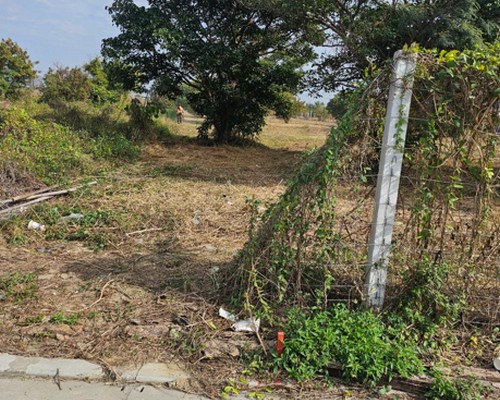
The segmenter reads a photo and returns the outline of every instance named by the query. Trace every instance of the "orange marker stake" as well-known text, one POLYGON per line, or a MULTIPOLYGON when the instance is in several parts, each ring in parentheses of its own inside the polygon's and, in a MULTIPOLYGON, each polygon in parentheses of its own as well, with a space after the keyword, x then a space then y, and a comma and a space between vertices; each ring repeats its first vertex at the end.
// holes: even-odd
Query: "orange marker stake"
POLYGON ((280 357, 283 351, 284 345, 285 332, 278 332, 277 337, 277 353, 279 357, 280 357))

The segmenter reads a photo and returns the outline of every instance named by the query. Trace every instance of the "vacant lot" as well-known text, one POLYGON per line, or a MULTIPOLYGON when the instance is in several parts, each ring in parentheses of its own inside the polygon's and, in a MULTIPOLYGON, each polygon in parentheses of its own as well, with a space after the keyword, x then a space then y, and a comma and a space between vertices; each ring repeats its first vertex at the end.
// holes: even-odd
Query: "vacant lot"
POLYGON ((188 117, 183 125, 171 125, 177 135, 169 143, 145 146, 139 162, 107 171, 97 177, 86 177, 99 183, 89 188, 40 204, 19 217, 0 225, 0 287, 2 291, 0 337, 2 351, 23 355, 77 357, 97 361, 108 367, 139 365, 147 361, 181 360, 187 368, 206 372, 208 364, 211 368, 209 382, 199 375, 203 390, 214 396, 216 387, 232 375, 236 359, 243 350, 243 341, 227 332, 228 324, 219 318, 213 300, 223 283, 218 278, 218 269, 230 262, 246 240, 251 210, 246 199, 272 201, 283 191, 287 178, 291 175, 305 150, 323 144, 329 129, 329 123, 295 120, 287 124, 271 118, 259 144, 249 147, 207 147, 196 144, 192 139, 196 133, 197 120, 188 117), (30 219, 48 226, 45 232, 27 229, 30 219), (72 213, 81 215, 73 219, 64 219, 72 213), (220 343, 231 343, 225 349, 220 343))

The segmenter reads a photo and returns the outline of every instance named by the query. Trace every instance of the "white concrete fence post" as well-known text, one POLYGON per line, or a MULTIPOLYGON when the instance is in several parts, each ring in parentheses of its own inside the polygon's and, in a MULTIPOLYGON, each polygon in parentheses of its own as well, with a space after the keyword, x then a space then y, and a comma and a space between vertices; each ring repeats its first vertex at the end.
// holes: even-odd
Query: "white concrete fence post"
POLYGON ((412 93, 413 81, 416 64, 416 55, 406 51, 397 51, 394 56, 394 69, 392 74, 383 137, 377 183, 375 208, 368 248, 368 263, 366 273, 366 299, 367 305, 379 309, 383 307, 384 300, 388 266, 395 215, 402 165, 404 148, 412 93))

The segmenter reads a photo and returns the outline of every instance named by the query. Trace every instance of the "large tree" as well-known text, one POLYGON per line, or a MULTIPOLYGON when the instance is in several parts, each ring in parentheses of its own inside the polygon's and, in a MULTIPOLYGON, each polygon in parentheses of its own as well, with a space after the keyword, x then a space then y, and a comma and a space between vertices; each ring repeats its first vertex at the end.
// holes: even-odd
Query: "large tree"
POLYGON ((11 38, 0 40, 0 98, 7 98, 14 97, 18 94, 20 89, 26 86, 30 80, 36 77, 35 63, 31 61, 28 53, 24 50, 15 42, 11 38))
POLYGON ((123 75, 123 81, 131 86, 138 83, 143 89, 151 85, 158 94, 174 98, 181 93, 181 86, 185 85, 193 89, 188 95, 188 101, 195 112, 206 117, 199 131, 200 135, 208 137, 212 131, 216 142, 228 142, 239 136, 253 135, 259 132, 264 124, 264 117, 273 109, 278 116, 287 117, 292 109, 285 92, 295 92, 302 75, 300 67, 312 59, 311 40, 312 36, 296 29, 297 25, 281 18, 280 13, 267 9, 258 10, 238 0, 148 0, 148 7, 138 6, 131 0, 116 0, 109 8, 114 24, 122 31, 118 36, 104 40, 103 51, 106 60, 118 63, 128 69, 129 74, 123 75))
POLYGON ((365 69, 372 64, 379 65, 393 56, 394 52, 400 49, 406 44, 417 43, 422 47, 450 50, 470 48, 474 45, 498 40, 500 29, 500 0, 307 0, 245 0, 265 9, 279 10, 288 19, 298 22, 314 23, 323 29, 325 53, 316 63, 317 81, 318 85, 333 90, 350 86, 363 76, 365 69))

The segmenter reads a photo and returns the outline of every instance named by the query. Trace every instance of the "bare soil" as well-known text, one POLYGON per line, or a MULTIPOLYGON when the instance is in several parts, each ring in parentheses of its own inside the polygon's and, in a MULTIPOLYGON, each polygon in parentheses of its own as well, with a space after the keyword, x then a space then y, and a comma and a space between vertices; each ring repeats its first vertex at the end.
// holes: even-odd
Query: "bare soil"
MULTIPOLYGON (((250 347, 259 346, 254 337, 232 333, 228 322, 218 317, 217 294, 222 285, 217 272, 230 262, 246 240, 251 211, 246 199, 272 201, 284 190, 286 180, 293 172, 305 148, 323 143, 329 130, 329 124, 300 121, 287 125, 272 120, 269 127, 275 144, 281 140, 288 148, 270 147, 263 144, 244 148, 223 146, 215 147, 200 146, 193 141, 197 120, 173 127, 181 135, 166 145, 154 144, 144 148, 139 162, 117 168, 97 177, 98 185, 34 208, 21 217, 0 225, 0 272, 3 296, 0 300, 0 351, 29 356, 80 358, 96 361, 108 368, 112 378, 116 368, 138 367, 146 362, 178 361, 196 377, 189 389, 216 397, 228 379, 241 377, 240 356, 250 347), (50 211, 58 209, 77 209, 86 212, 105 211, 112 215, 111 219, 85 228, 87 234, 105 238, 98 252, 88 241, 57 238, 64 222, 49 223, 50 211), (27 226, 30 219, 49 226, 46 232, 28 230, 27 226), (298 140, 294 129, 302 130, 304 124, 310 128, 301 133, 307 140, 298 140)), ((9 174, 5 174, 2 198, 36 189, 39 183, 33 178, 6 184, 9 174)))
MULTIPOLYGON (((120 368, 134 368, 148 362, 177 362, 192 373, 193 379, 184 389, 217 398, 229 379, 237 381, 243 376, 241 358, 260 345, 254 336, 232 332, 229 322, 218 316, 219 293, 225 286, 218 272, 228 267, 246 240, 252 210, 247 200, 260 200, 264 206, 278 198, 301 159, 304 150, 323 144, 331 124, 315 121, 293 120, 288 125, 271 118, 258 144, 250 147, 200 146, 193 141, 199 120, 189 117, 183 124, 171 126, 178 136, 168 143, 146 145, 138 162, 112 169, 91 179, 99 181, 97 185, 35 207, 20 217, 0 225, 0 294, 5 293, 0 299, 0 351, 22 355, 89 359, 107 367, 112 380, 120 368), (86 214, 104 213, 107 217, 81 227, 50 219, 53 212, 76 211, 86 214), (27 224, 32 219, 47 225, 47 232, 29 230, 27 224)), ((307 398, 327 399, 368 398, 372 395, 360 387, 339 385, 333 390, 307 391, 307 398)), ((4 188, 0 199, 35 189, 40 185, 33 177, 4 188)), ((262 387, 257 384, 255 391, 264 390, 265 386, 281 389, 291 398, 303 398, 307 387, 285 387, 284 383, 266 382, 262 387)), ((393 391, 390 398, 419 398, 413 395, 393 391)), ((346 192, 346 208, 353 201, 346 192)))

